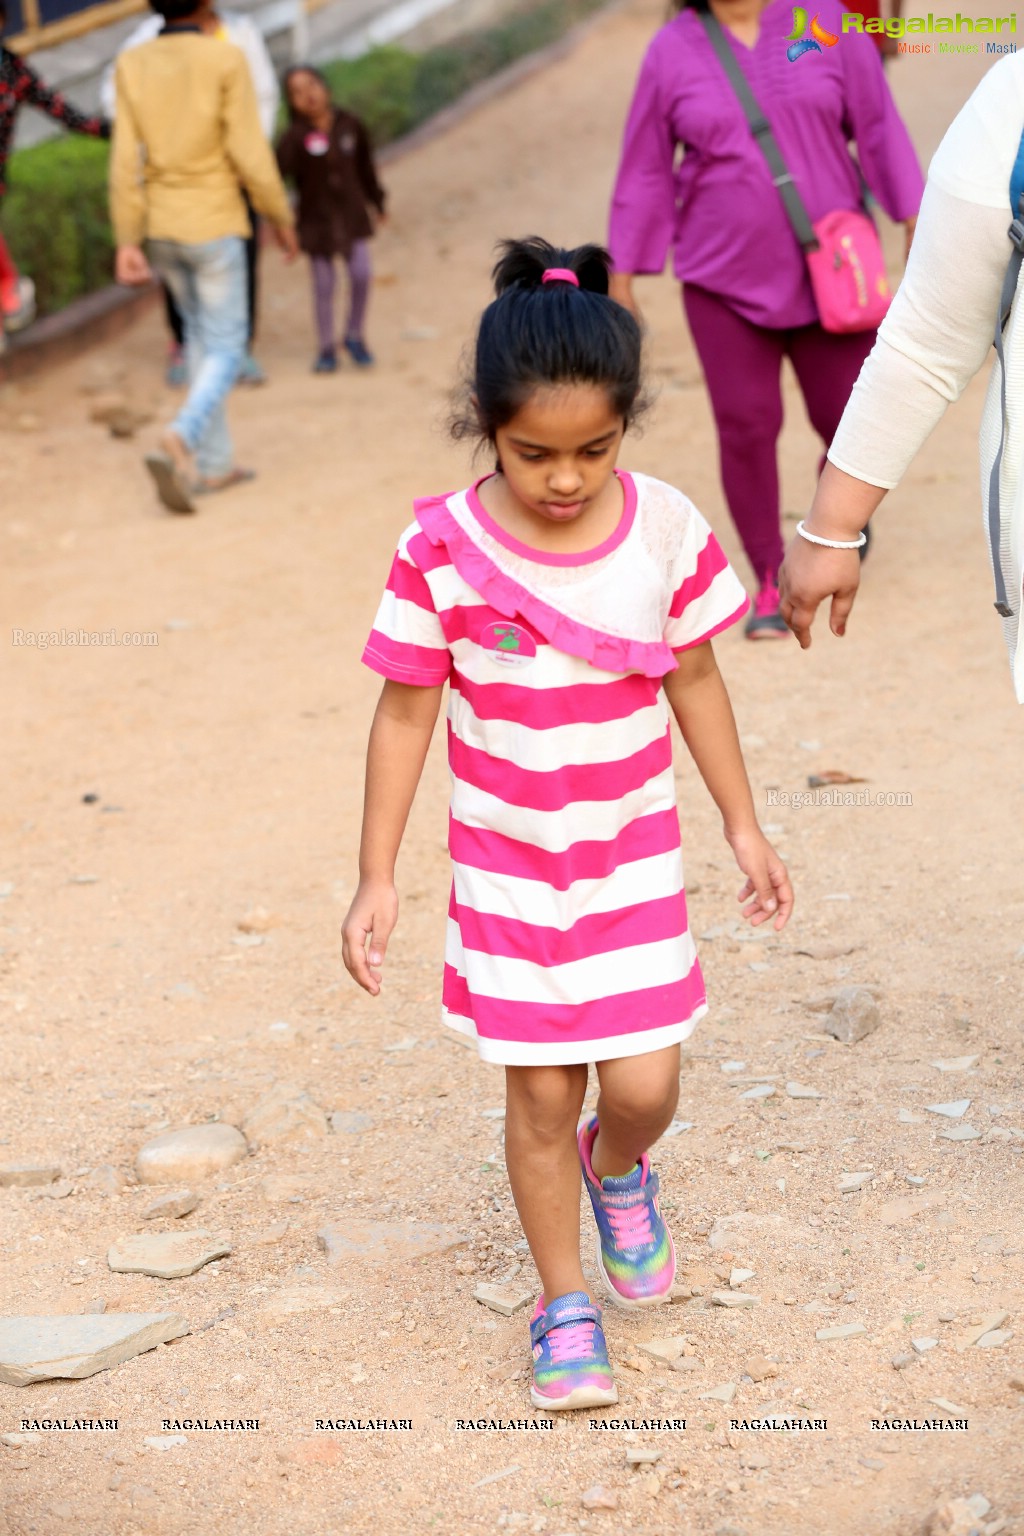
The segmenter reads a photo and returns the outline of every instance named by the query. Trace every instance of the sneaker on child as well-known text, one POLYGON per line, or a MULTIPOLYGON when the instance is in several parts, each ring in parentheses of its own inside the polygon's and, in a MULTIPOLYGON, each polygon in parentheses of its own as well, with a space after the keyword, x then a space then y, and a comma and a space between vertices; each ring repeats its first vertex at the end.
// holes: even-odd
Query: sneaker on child
POLYGON ((657 1305, 666 1299, 674 1283, 676 1262, 674 1244, 659 1209, 659 1181, 645 1152, 634 1169, 622 1176, 608 1176, 598 1181, 592 1166, 592 1151, 599 1127, 595 1116, 578 1133, 579 1156, 598 1229, 597 1263, 614 1302, 623 1307, 634 1308, 657 1305))
POLYGON ((530 1399, 536 1407, 557 1411, 613 1404, 619 1400, 608 1357, 601 1312, 584 1292, 575 1292, 553 1299, 546 1307, 543 1293, 539 1299, 530 1327, 533 1352, 533 1382, 530 1399))
POLYGON ((780 611, 780 599, 776 573, 770 571, 765 577, 755 597, 753 607, 745 625, 746 638, 755 639, 784 638, 790 633, 780 611))

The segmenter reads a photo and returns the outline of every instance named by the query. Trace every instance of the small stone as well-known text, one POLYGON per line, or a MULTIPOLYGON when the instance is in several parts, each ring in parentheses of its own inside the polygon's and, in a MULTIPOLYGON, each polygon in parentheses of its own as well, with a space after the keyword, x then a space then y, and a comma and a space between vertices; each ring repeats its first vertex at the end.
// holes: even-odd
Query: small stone
POLYGON ((179 1219, 193 1212, 200 1203, 200 1196, 187 1188, 169 1192, 155 1199, 141 1213, 142 1219, 147 1220, 164 1218, 179 1219))
POLYGON ((968 1071, 981 1059, 978 1054, 950 1058, 934 1059, 929 1064, 943 1073, 968 1071))
POLYGON ((1014 1337, 1012 1330, 994 1329, 984 1334, 977 1342, 976 1348, 995 1348, 1002 1347, 1014 1337))
POLYGON ((282 925, 283 919, 261 906, 257 906, 245 914, 237 923, 237 927, 243 934, 264 934, 274 928, 282 925))
POLYGON ((475 1299, 486 1307, 504 1316, 511 1316, 529 1306, 535 1297, 532 1291, 515 1291, 511 1287, 481 1282, 476 1287, 473 1294, 475 1299))
POLYGON ((97 1298, 87 1304, 83 1309, 83 1313, 89 1315, 99 1315, 106 1312, 106 1300, 102 1298, 97 1298))
POLYGON ((349 1293, 339 1289, 322 1286, 293 1286, 282 1288, 268 1297, 262 1304, 261 1310, 265 1318, 277 1319, 341 1306, 349 1293))
POLYGON ((742 1465, 750 1470, 758 1470, 765 1469, 771 1465, 771 1458, 759 1450, 745 1451, 742 1455, 742 1465))
POLYGON ((761 1297, 739 1291, 717 1291, 712 1293, 711 1298, 712 1305, 733 1309, 742 1309, 751 1308, 759 1304, 761 1297))
POLYGON ((71 1195, 75 1189, 74 1183, 67 1179, 61 1179, 42 1188, 36 1198, 63 1199, 71 1195))
POLYGON ((661 1458, 661 1452, 654 1448, 640 1447, 631 1447, 626 1450, 625 1459, 628 1466, 646 1466, 653 1465, 661 1458))
POLYGON ((776 1090, 772 1084, 762 1083, 744 1091, 739 1098, 751 1100, 759 1100, 774 1096, 776 1090))
POLYGON ((308 1093, 289 1085, 280 1085, 261 1100, 242 1122, 242 1130, 249 1144, 254 1148, 270 1142, 292 1143, 298 1141, 316 1140, 328 1134, 328 1123, 324 1113, 308 1093))
POLYGON ((661 1362, 672 1364, 683 1356, 688 1346, 688 1341, 684 1335, 655 1338, 640 1343, 636 1346, 642 1354, 661 1362))
POLYGON ((991 1508, 989 1501, 981 1495, 974 1495, 969 1498, 954 1498, 936 1507, 929 1516, 925 1529, 925 1536, 982 1536, 980 1523, 991 1508))
POLYGON ((847 1193, 859 1191, 873 1182, 875 1175, 872 1171, 862 1171, 843 1174, 838 1182, 839 1193, 847 1193))
POLYGON ((955 1346, 958 1352, 976 1345, 983 1336, 1002 1327, 1009 1319, 1009 1311, 997 1311, 987 1316, 978 1324, 974 1326, 957 1341, 955 1346))
POLYGON ((1008 1384, 1011 1389, 1024 1394, 1024 1377, 1020 1376, 1013 1376, 1008 1379, 1008 1384))
POLYGON ((779 1367, 777 1363, 762 1355, 753 1357, 747 1360, 743 1367, 743 1372, 755 1382, 759 1382, 777 1376, 779 1372, 779 1367))
POLYGON ((374 1123, 372 1117, 364 1113, 356 1111, 334 1111, 328 1115, 328 1120, 331 1131, 335 1134, 358 1134, 370 1130, 374 1123))
POLYGON ((84 1186, 106 1197, 115 1197, 120 1195, 125 1187, 125 1181, 121 1174, 110 1164, 103 1164, 91 1171, 83 1180, 84 1186))
POLYGON ((230 1242, 213 1236, 204 1229, 156 1234, 144 1234, 122 1238, 109 1249, 107 1257, 108 1266, 114 1272, 144 1274, 163 1279, 179 1278, 192 1274, 212 1261, 230 1254, 232 1250, 230 1242))
POLYGON ((16 1385, 57 1378, 80 1379, 113 1367, 141 1353, 190 1332, 184 1319, 172 1313, 129 1314, 110 1313, 102 1315, 69 1315, 0 1317, 0 1382, 16 1385))
POLYGON ((904 1352, 893 1356, 890 1362, 895 1370, 902 1370, 915 1363, 918 1358, 916 1354, 904 1352))
POLYGON ((286 1220, 272 1224, 257 1235, 255 1239, 256 1243, 261 1246, 271 1246, 281 1241, 287 1234, 290 1228, 290 1223, 286 1220))
POLYGON ((40 1432, 26 1431, 17 1431, 0 1434, 0 1443, 13 1448, 22 1448, 42 1440, 43 1436, 40 1432))
POLYGON ((159 1451, 165 1451, 188 1445, 187 1437, 182 1434, 161 1434, 161 1435, 144 1436, 144 1444, 151 1449, 159 1451))
POLYGON ((14 1162, 0 1165, 0 1187, 34 1187, 48 1185, 60 1179, 62 1171, 59 1165, 54 1164, 14 1162))
POLYGON ((319 1230, 317 1238, 327 1257, 327 1262, 332 1265, 348 1260, 357 1260, 361 1262, 392 1262, 446 1252, 451 1249, 466 1246, 471 1239, 453 1228, 434 1223, 414 1222, 387 1222, 352 1218, 342 1223, 331 1223, 319 1230))
POLYGON ((796 1081, 788 1081, 785 1086, 787 1095, 793 1099, 819 1099, 823 1096, 815 1089, 796 1081))
POLYGON ((856 1043, 874 1032, 881 1025, 881 1017, 875 997, 866 987, 848 986, 840 989, 823 1026, 825 1031, 843 1043, 856 1043))
POLYGON ((923 1116, 914 1113, 908 1109, 904 1108, 900 1108, 898 1112, 898 1119, 901 1124, 918 1124, 923 1123, 923 1116))
POLYGON ((726 1382, 701 1394, 701 1398, 724 1403, 728 1405, 733 1401, 736 1391, 736 1384, 732 1382, 726 1382))
POLYGON ((816 1331, 815 1338, 819 1341, 829 1341, 842 1340, 863 1335, 868 1331, 865 1325, 859 1322, 847 1323, 849 1324, 837 1325, 816 1331))
POLYGON ((914 1350, 919 1356, 937 1347, 939 1342, 938 1338, 927 1337, 912 1338, 911 1343, 914 1350))
POLYGON ((858 1463, 868 1469, 876 1472, 884 1469, 885 1463, 878 1459, 865 1456, 859 1456, 858 1463))
POLYGON ((619 1505, 619 1497, 617 1493, 607 1489, 601 1485, 593 1485, 581 1495, 581 1505, 588 1510, 617 1510, 619 1505))
POLYGON ((967 1417, 967 1411, 962 1407, 943 1397, 937 1397, 930 1400, 934 1405, 940 1407, 943 1411, 948 1413, 955 1417, 967 1417))
POLYGON ((919 1194, 904 1195, 886 1203, 877 1210, 877 1218, 887 1225, 894 1225, 914 1217, 930 1209, 945 1203, 945 1197, 937 1191, 926 1191, 919 1194))
POLYGON ((201 1179, 222 1171, 248 1155, 246 1139, 236 1127, 215 1122, 165 1132, 145 1144, 137 1154, 135 1163, 138 1180, 144 1184, 174 1184, 184 1180, 201 1179))
POLYGON ((691 1355, 681 1357, 671 1362, 671 1369, 681 1373, 686 1373, 691 1372, 700 1368, 700 1361, 691 1355))
POLYGON ((720 1063, 720 1070, 724 1073, 729 1074, 742 1073, 746 1068, 746 1062, 737 1060, 729 1060, 724 1062, 720 1063))
POLYGON ((928 1112, 951 1119, 959 1119, 969 1109, 971 1102, 970 1098, 956 1101, 952 1101, 924 1106, 928 1112))
POLYGON ((750 1279, 754 1277, 755 1271, 750 1269, 740 1268, 733 1268, 729 1275, 729 1283, 730 1287, 735 1288, 740 1286, 750 1279))
POLYGON ((981 1138, 982 1133, 973 1127, 965 1124, 948 1129, 939 1133, 939 1138, 955 1142, 970 1141, 981 1138))

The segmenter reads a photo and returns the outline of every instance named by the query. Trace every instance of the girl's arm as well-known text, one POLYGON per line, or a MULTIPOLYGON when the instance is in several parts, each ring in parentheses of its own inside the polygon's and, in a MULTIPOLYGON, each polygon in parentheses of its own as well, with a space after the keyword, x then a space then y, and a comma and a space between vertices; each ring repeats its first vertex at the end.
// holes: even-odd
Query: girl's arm
POLYGON ((787 870, 759 827, 729 699, 709 641, 677 653, 678 669, 664 678, 665 691, 687 746, 723 818, 723 831, 747 880, 737 898, 746 904, 742 912, 755 927, 774 915, 776 931, 785 926, 793 907, 793 894, 787 870))
POLYGON ((106 138, 110 137, 110 126, 103 118, 81 112, 66 101, 60 93, 44 85, 32 69, 19 58, 18 63, 19 77, 15 84, 15 92, 19 99, 45 113, 70 131, 89 136, 106 138))
POLYGON ((437 717, 443 686, 413 686, 388 680, 384 683, 371 730, 367 755, 363 822, 359 862, 360 883, 342 927, 344 965, 356 982, 374 997, 381 991, 381 970, 389 937, 397 921, 398 901, 394 878, 396 860, 437 717))

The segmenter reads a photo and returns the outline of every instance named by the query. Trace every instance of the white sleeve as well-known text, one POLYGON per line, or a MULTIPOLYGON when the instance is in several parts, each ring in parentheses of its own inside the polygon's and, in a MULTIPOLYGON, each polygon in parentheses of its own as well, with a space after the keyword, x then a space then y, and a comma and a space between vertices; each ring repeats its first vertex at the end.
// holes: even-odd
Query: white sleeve
POLYGON ((1024 54, 1007 56, 987 74, 948 131, 932 162, 907 271, 861 372, 828 453, 829 461, 855 478, 888 490, 897 484, 950 403, 956 400, 984 363, 991 347, 1001 288, 1012 250, 1006 233, 1011 219, 1009 181, 1024 122, 1024 54))
POLYGON ((248 63, 256 94, 261 124, 265 138, 273 140, 279 101, 278 82, 272 61, 262 33, 257 25, 247 16, 234 14, 224 20, 229 40, 243 52, 248 63))
POLYGON ((123 53, 144 43, 159 35, 164 23, 163 18, 158 15, 152 15, 143 19, 128 35, 119 49, 117 55, 109 64, 103 73, 100 86, 100 104, 102 113, 110 122, 114 121, 116 114, 116 90, 115 79, 116 57, 123 53))

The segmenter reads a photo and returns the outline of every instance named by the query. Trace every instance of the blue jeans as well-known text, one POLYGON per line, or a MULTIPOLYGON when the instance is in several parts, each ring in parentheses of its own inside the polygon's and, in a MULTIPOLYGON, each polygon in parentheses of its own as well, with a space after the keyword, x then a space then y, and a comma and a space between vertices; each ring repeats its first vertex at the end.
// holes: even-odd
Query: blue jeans
POLYGON ((244 241, 235 235, 195 245, 166 240, 149 241, 148 254, 152 265, 172 293, 184 321, 189 390, 184 405, 171 427, 195 456, 199 473, 212 478, 226 474, 233 468, 233 450, 225 415, 225 400, 237 376, 247 344, 247 281, 244 241))

